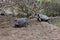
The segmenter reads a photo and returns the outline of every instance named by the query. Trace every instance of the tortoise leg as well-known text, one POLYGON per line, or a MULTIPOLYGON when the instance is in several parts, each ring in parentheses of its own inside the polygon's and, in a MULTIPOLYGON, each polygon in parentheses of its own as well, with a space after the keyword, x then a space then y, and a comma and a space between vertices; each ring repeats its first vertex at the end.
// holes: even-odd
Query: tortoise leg
POLYGON ((21 26, 15 24, 16 25, 13 27, 18 28, 21 26))
POLYGON ((37 21, 41 22, 41 19, 39 18, 37 18, 37 21))
POLYGON ((25 26, 23 27, 27 27, 28 23, 27 23, 23 25, 25 26))

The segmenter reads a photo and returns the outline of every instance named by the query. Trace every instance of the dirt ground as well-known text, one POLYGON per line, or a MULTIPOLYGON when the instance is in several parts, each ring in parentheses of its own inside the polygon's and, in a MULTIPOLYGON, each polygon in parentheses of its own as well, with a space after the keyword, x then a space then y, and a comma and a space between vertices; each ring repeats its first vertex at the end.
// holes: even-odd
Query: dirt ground
POLYGON ((26 27, 18 28, 14 28, 14 21, 15 17, 7 16, 0 16, 0 40, 60 40, 60 28, 58 28, 55 26, 46 22, 39 22, 34 19, 30 20, 29 21, 29 25, 25 28, 26 27))

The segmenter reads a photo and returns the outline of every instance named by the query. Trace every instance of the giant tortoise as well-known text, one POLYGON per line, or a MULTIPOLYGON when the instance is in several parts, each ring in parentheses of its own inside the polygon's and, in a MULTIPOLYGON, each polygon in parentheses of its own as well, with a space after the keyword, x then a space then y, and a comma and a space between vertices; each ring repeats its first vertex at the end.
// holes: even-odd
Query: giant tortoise
POLYGON ((1 16, 5 15, 5 11, 1 9, 0 10, 0 15, 3 15, 1 16))
POLYGON ((49 17, 43 14, 38 14, 38 16, 37 20, 40 21, 45 21, 47 22, 51 19, 49 17))
POLYGON ((26 27, 28 23, 28 19, 26 18, 18 18, 16 19, 15 20, 15 27, 26 27))

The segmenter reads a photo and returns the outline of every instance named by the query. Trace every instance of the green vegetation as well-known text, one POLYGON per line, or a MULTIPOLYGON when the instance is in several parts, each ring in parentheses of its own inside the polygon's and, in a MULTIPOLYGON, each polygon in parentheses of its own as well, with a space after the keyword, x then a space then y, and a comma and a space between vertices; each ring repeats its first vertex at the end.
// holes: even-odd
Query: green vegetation
POLYGON ((45 10, 43 14, 44 14, 50 17, 51 16, 52 17, 59 16, 59 12, 57 12, 53 10, 45 10))
POLYGON ((39 9, 40 11, 43 7, 44 11, 43 14, 46 14, 48 16, 53 16, 51 17, 60 16, 60 2, 59 4, 60 0, 38 0, 39 3, 40 1, 40 9, 39 9))
POLYGON ((60 21, 55 21, 57 22, 52 22, 52 24, 57 25, 55 26, 60 27, 60 21))

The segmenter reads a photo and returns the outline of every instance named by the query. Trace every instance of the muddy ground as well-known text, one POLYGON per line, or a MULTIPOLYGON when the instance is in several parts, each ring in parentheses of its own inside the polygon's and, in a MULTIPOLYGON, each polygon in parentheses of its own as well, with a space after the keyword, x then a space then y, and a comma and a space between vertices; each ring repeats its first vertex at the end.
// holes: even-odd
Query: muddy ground
POLYGON ((29 25, 26 27, 18 28, 14 28, 14 21, 15 17, 7 16, 0 16, 0 40, 60 40, 60 28, 58 28, 55 26, 46 22, 39 22, 34 19, 30 20, 29 21, 29 25))

